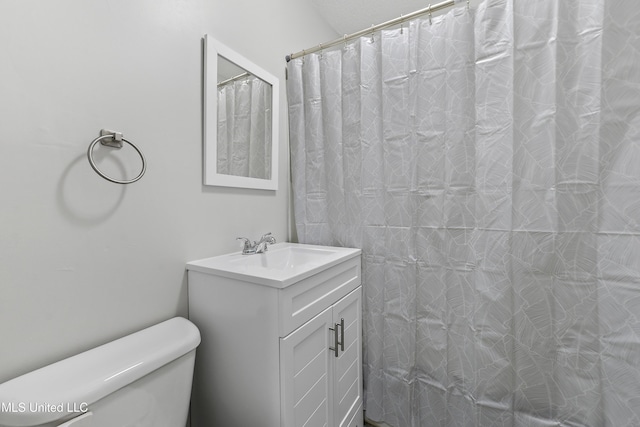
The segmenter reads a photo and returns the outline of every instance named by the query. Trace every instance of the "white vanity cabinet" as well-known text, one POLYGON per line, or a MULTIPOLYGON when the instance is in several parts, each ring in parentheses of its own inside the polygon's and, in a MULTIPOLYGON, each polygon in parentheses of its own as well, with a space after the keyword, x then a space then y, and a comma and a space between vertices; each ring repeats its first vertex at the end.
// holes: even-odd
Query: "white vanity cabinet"
POLYGON ((230 426, 293 427, 363 427, 362 402, 362 302, 360 250, 306 245, 278 244, 271 247, 267 253, 245 256, 234 254, 188 263, 189 317, 200 329, 202 341, 196 355, 191 421, 192 427, 230 426))

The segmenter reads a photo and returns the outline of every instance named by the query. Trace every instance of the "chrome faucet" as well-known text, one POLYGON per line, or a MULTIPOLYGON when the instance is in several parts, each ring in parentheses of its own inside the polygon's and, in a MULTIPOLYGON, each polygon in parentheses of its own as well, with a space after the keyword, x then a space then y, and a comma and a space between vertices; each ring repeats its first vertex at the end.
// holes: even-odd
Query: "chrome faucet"
POLYGON ((258 242, 254 241, 253 242, 249 239, 245 237, 239 237, 235 240, 243 240, 243 249, 242 254, 247 255, 266 252, 269 244, 276 244, 276 239, 271 234, 271 232, 264 234, 258 242))

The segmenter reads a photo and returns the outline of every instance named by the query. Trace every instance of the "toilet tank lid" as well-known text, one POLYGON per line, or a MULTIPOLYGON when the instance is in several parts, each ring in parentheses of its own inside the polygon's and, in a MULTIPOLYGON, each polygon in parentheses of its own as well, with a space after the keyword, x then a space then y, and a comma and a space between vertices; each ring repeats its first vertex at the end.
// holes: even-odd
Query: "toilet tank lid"
POLYGON ((152 372, 195 349, 200 344, 200 334, 198 328, 187 319, 176 317, 132 334, 18 377, 0 385, 0 426, 34 426, 61 419, 83 408, 82 404, 90 405, 110 394, 152 372))

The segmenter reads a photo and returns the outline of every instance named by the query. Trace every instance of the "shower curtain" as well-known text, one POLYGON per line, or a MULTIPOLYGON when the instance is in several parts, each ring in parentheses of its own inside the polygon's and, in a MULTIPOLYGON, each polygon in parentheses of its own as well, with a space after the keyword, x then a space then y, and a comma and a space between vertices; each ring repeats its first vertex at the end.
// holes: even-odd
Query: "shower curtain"
POLYGON ((640 426, 640 11, 635 0, 486 0, 474 11, 459 6, 445 15, 359 39, 336 50, 306 56, 288 63, 288 92, 295 220, 299 242, 363 248, 365 409, 368 418, 394 426, 640 426))
POLYGON ((218 87, 217 103, 218 107, 217 152, 217 173, 222 174, 267 179, 271 179, 271 85, 258 78, 253 76, 233 81, 218 87))

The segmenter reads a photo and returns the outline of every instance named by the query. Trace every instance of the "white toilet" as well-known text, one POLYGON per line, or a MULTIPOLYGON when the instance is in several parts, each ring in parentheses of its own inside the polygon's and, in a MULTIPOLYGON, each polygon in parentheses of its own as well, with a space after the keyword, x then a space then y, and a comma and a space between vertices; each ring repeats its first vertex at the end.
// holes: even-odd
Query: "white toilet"
POLYGON ((187 421, 196 349, 200 342, 200 334, 196 326, 184 318, 177 317, 138 332, 0 384, 0 427, 184 427, 187 421))

